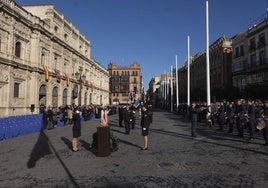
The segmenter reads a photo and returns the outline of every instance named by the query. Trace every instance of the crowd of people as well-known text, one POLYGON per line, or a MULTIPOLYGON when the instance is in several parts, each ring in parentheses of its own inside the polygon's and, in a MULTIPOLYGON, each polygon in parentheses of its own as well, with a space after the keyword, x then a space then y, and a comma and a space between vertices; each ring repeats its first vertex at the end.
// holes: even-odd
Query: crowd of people
MULTIPOLYGON (((68 125, 72 125, 72 133, 73 137, 72 142, 72 149, 74 152, 78 151, 78 139, 81 135, 81 120, 86 121, 97 118, 103 119, 101 118, 103 111, 108 107, 104 107, 100 105, 88 105, 78 106, 74 104, 70 105, 67 105, 63 107, 49 107, 47 108, 44 104, 40 104, 40 111, 43 115, 43 130, 47 129, 48 130, 56 128, 60 121, 64 126, 68 125)), ((112 106, 109 106, 109 114, 113 114, 116 113, 116 108, 112 106)))
MULTIPOLYGON (((233 133, 235 127, 238 133, 237 136, 241 137, 245 137, 245 130, 248 130, 249 136, 247 140, 252 142, 255 138, 256 132, 262 131, 264 140, 265 141, 264 145, 268 147, 268 101, 255 100, 247 100, 239 99, 235 101, 222 101, 208 106, 205 104, 200 104, 193 102, 189 108, 189 114, 191 119, 192 125, 191 129, 192 131, 192 136, 196 138, 196 126, 198 122, 205 120, 209 126, 217 125, 218 127, 217 131, 224 131, 225 124, 228 128, 228 133, 233 133), (207 113, 209 115, 207 118, 207 113)), ((185 105, 180 107, 181 113, 186 113, 187 109, 185 105)))

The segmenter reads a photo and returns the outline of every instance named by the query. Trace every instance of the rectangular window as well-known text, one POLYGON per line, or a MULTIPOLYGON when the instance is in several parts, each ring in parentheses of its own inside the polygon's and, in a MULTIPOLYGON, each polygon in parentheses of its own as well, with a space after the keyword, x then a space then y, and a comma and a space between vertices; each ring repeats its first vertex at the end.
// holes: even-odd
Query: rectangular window
POLYGON ((249 49, 252 50, 254 50, 256 48, 255 39, 256 38, 252 38, 250 41, 249 49))
POLYGON ((239 47, 236 47, 235 50, 235 58, 238 58, 239 56, 239 47))
POLYGON ((250 56, 250 66, 253 67, 256 65, 256 55, 254 54, 250 56))
POLYGON ((18 83, 14 83, 14 98, 18 98, 19 96, 19 88, 20 84, 18 83))
POLYGON ((240 56, 244 56, 244 45, 241 45, 240 48, 240 56))
POLYGON ((260 64, 263 64, 267 62, 265 62, 266 58, 265 51, 261 51, 260 54, 260 64))

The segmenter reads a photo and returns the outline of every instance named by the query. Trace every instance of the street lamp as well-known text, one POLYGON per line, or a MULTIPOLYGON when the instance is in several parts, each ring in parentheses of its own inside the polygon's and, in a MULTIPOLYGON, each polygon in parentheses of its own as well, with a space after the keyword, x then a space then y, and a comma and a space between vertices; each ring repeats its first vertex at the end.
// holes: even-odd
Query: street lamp
POLYGON ((78 101, 78 105, 81 106, 81 100, 82 90, 86 79, 86 75, 82 75, 83 71, 82 67, 81 69, 80 67, 79 72, 76 72, 75 75, 77 80, 80 85, 79 95, 77 96, 79 96, 78 101))

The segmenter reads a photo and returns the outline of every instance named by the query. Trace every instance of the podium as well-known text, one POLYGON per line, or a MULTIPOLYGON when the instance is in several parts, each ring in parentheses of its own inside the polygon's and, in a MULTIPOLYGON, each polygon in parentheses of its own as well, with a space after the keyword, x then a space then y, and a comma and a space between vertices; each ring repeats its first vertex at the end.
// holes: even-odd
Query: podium
POLYGON ((106 157, 110 155, 110 127, 108 126, 99 126, 98 128, 97 126, 97 131, 98 147, 97 156, 100 157, 106 157))

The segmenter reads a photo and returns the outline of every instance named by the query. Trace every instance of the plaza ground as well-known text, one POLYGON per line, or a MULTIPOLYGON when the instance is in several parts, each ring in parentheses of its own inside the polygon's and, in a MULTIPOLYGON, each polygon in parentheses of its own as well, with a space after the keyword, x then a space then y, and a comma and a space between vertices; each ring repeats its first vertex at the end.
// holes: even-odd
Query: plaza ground
POLYGON ((253 142, 246 141, 247 133, 243 139, 236 136, 236 132, 228 135, 226 126, 224 132, 216 132, 217 127, 209 127, 203 124, 198 125, 198 137, 193 139, 190 135, 190 123, 186 117, 169 112, 155 111, 149 135, 149 150, 145 151, 139 149, 144 145, 139 124, 140 120, 138 116, 135 130, 131 130, 130 135, 124 134, 124 128, 118 126, 118 114, 109 116, 110 130, 120 139, 119 150, 113 152, 107 157, 98 157, 92 147, 92 135, 97 129, 99 123, 98 119, 82 122, 82 135, 79 142, 80 151, 76 152, 71 151, 72 130, 70 125, 11 139, 0 142, 1 149, 0 154, 0 187, 116 187, 205 187, 241 187, 245 188, 250 187, 262 188, 267 187, 268 179, 268 147, 263 146, 264 141, 261 133, 257 133, 256 138, 253 142))

